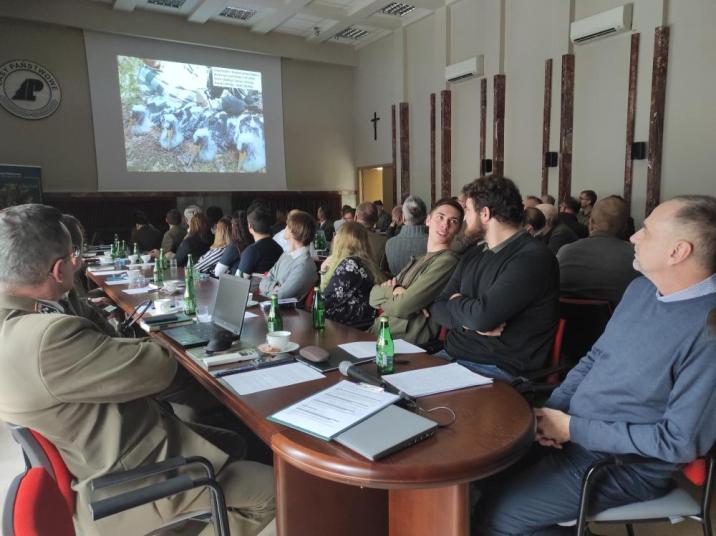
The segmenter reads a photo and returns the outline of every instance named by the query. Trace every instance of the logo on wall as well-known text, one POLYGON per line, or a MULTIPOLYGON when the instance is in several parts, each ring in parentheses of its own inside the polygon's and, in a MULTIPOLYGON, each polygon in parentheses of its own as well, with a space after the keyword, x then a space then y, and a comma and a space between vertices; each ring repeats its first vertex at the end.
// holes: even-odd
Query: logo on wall
POLYGON ((59 84, 53 74, 42 66, 34 62, 26 60, 13 60, 0 65, 0 105, 6 110, 14 115, 26 119, 41 119, 49 116, 55 112, 59 106, 61 99, 61 92, 59 84))

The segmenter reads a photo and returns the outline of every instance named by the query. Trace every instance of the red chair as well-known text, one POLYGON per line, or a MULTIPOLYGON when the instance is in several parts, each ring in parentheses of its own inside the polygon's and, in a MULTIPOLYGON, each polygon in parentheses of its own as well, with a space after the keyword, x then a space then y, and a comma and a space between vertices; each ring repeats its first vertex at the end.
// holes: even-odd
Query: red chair
MULTIPOLYGON (((135 482, 141 485, 141 481, 154 477, 151 484, 92 501, 89 506, 93 520, 99 520, 122 511, 196 488, 206 488, 210 490, 212 507, 186 513, 164 524, 160 529, 165 530, 184 524, 189 521, 213 522, 216 534, 229 535, 229 528, 223 491, 216 481, 213 468, 206 459, 199 457, 177 457, 129 470, 105 475, 90 481, 92 491, 105 490, 117 485, 126 485, 135 482), (206 473, 205 477, 195 478, 177 472, 198 464, 206 473), (156 480, 163 476, 164 480, 156 480)), ((32 536, 61 536, 56 530, 44 531, 45 509, 42 502, 37 502, 41 497, 57 495, 52 499, 53 511, 58 518, 67 515, 71 527, 75 506, 75 494, 71 487, 73 478, 56 447, 43 436, 36 431, 10 424, 11 435, 21 446, 26 463, 27 472, 15 479, 17 483, 13 494, 7 497, 3 517, 3 535, 32 536), (21 526, 22 530, 10 532, 11 527, 21 526), (52 486, 48 486, 45 476, 51 479, 52 486), (34 469, 41 471, 43 476, 34 469), (61 509, 57 506, 58 499, 61 509)))
POLYGON ((309 311, 311 311, 314 297, 314 288, 311 288, 308 293, 305 299, 304 306, 304 310, 309 311))

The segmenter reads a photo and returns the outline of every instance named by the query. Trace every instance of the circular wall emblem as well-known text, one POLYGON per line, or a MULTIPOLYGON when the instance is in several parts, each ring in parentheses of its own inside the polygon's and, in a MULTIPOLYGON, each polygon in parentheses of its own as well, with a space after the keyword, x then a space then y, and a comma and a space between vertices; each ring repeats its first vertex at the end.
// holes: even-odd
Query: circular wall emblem
POLYGON ((60 87, 54 75, 41 65, 27 60, 13 60, 0 65, 0 105, 9 112, 19 117, 27 119, 41 119, 47 117, 55 112, 60 104, 61 96, 60 87))

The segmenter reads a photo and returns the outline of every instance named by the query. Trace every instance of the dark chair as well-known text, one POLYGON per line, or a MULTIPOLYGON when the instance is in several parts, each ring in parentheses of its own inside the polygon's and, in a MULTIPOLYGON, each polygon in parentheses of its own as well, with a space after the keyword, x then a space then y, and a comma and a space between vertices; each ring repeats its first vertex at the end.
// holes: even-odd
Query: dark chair
POLYGON ((560 317, 566 320, 567 324, 564 335, 562 350, 564 360, 574 365, 580 359, 585 356, 592 346, 601 335, 613 313, 612 304, 606 300, 587 299, 568 297, 561 297, 560 302, 560 317))
MULTIPOLYGON (((92 491, 106 490, 114 486, 136 483, 140 486, 144 480, 154 478, 153 482, 131 490, 92 501, 89 506, 93 519, 99 520, 122 511, 196 488, 207 487, 211 494, 211 507, 190 512, 171 520, 156 530, 161 531, 184 524, 189 521, 213 522, 216 534, 229 535, 229 528, 223 492, 215 479, 213 467, 206 459, 199 457, 175 457, 156 463, 102 476, 91 481, 92 491), (207 476, 196 478, 178 472, 199 465, 207 476)), ((75 494, 71 486, 73 478, 55 446, 37 431, 9 424, 11 435, 21 446, 26 464, 26 472, 15 479, 17 485, 10 490, 15 494, 7 496, 3 517, 3 536, 47 535, 58 536, 63 533, 51 531, 44 533, 44 506, 36 501, 48 496, 54 510, 69 517, 71 527, 75 506, 75 494), (47 478, 43 474, 50 478, 55 491, 47 484, 47 478)))
POLYGON ((512 385, 521 393, 529 398, 539 393, 549 393, 558 386, 561 374, 562 376, 571 368, 571 364, 564 362, 564 355, 562 349, 564 335, 567 324, 566 319, 560 318, 555 335, 550 356, 550 366, 544 369, 525 374, 514 379, 512 385))
POLYGON ((643 522, 666 521, 677 522, 687 518, 697 521, 701 525, 704 536, 712 536, 712 526, 710 518, 710 508, 714 477, 716 448, 712 446, 710 452, 703 458, 698 459, 686 466, 682 471, 688 481, 701 488, 701 497, 698 501, 682 487, 677 487, 662 497, 653 500, 634 503, 608 509, 592 516, 588 510, 591 492, 599 472, 606 467, 645 463, 655 463, 654 459, 633 455, 611 456, 593 464, 588 468, 583 478, 576 536, 587 536, 591 534, 587 523, 615 523, 626 524, 628 536, 635 536, 633 524, 643 522))

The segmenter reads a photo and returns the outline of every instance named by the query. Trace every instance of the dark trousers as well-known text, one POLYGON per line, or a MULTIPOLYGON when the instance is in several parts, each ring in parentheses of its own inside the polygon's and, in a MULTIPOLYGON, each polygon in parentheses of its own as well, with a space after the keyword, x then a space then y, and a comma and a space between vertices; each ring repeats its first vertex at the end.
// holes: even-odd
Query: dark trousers
MULTIPOLYGON (((482 536, 547 536, 573 534, 574 527, 558 527, 556 524, 577 519, 582 478, 588 466, 600 459, 603 455, 589 451, 575 444, 567 443, 562 450, 541 447, 536 444, 524 460, 506 471, 484 480, 475 483, 473 490, 478 497, 472 520, 472 534, 482 536)), ((653 499, 665 494, 670 486, 670 479, 647 479, 630 468, 624 467, 604 469, 591 494, 593 499, 589 509, 590 514, 628 503, 653 499)))

